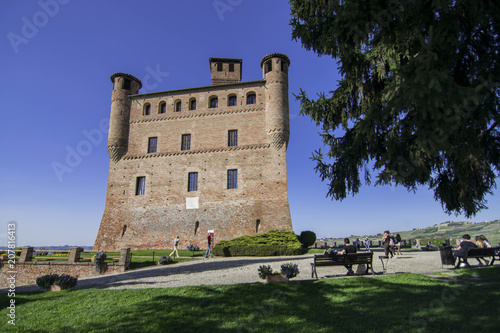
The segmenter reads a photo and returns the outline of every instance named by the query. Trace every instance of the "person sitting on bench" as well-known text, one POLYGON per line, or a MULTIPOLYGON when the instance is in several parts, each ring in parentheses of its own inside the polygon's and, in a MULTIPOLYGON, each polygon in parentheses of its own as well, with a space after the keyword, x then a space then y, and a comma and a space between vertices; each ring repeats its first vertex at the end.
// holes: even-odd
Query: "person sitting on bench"
POLYGON ((462 237, 463 239, 460 244, 457 250, 455 250, 453 254, 455 259, 455 261, 458 257, 463 258, 467 256, 467 253, 470 248, 475 248, 477 247, 474 241, 471 240, 471 236, 468 234, 464 234, 462 237))
MULTIPOLYGON (((343 255, 349 253, 357 253, 356 246, 350 244, 350 240, 347 238, 345 238, 344 241, 344 249, 336 254, 341 255, 343 255)), ((344 265, 348 270, 347 276, 348 275, 353 275, 354 273, 354 271, 352 269, 352 265, 344 265)))

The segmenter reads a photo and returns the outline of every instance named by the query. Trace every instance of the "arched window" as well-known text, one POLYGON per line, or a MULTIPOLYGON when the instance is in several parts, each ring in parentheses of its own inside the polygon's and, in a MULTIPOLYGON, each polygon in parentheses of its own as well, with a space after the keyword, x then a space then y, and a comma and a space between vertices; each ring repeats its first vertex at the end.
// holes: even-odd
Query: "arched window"
POLYGON ((175 104, 175 112, 180 112, 181 110, 181 101, 176 101, 175 104))
POLYGON ((150 115, 151 109, 151 105, 148 103, 147 102, 144 106, 143 111, 143 115, 150 115))
POLYGON ((211 97, 209 101, 209 108, 218 108, 218 99, 215 95, 214 97, 211 97))
POLYGON ((196 110, 196 100, 195 98, 191 98, 189 102, 189 110, 196 110))
POLYGON ((229 96, 228 97, 228 106, 236 106, 237 102, 237 98, 236 95, 231 95, 229 96))
POLYGON ((160 101, 158 112, 160 114, 165 114, 166 112, 166 102, 162 101, 161 103, 160 101))
POLYGON ((247 94, 247 105, 254 104, 256 104, 256 94, 252 92, 251 92, 247 94))

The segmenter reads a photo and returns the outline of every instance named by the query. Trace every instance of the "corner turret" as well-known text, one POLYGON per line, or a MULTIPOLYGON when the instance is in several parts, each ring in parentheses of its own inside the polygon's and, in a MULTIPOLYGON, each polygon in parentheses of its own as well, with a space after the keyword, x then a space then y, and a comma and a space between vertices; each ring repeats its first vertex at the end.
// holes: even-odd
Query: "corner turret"
POLYGON ((263 77, 266 81, 266 99, 267 103, 266 118, 266 132, 271 144, 276 150, 280 150, 283 146, 287 147, 289 138, 289 113, 288 90, 288 69, 290 64, 290 60, 286 55, 279 53, 274 53, 268 55, 263 58, 260 64, 263 72, 263 77))
POLYGON ((113 84, 113 89, 111 103, 111 108, 107 149, 111 160, 116 163, 126 154, 128 147, 129 126, 131 102, 128 96, 131 95, 137 94, 142 85, 140 80, 131 75, 122 73, 114 73, 110 78, 113 84))

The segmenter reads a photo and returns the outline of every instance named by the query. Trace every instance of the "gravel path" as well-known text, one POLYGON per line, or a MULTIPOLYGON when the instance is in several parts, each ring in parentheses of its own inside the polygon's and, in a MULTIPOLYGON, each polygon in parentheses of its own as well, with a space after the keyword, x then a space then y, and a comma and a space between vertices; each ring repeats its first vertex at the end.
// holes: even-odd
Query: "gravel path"
MULTIPOLYGON (((90 288, 113 289, 156 288, 162 288, 184 286, 213 285, 218 284, 263 283, 258 274, 258 267, 264 264, 269 265, 275 270, 279 270, 282 263, 291 262, 298 264, 300 274, 293 280, 311 280, 311 266, 313 254, 303 256, 273 257, 246 257, 198 259, 165 266, 155 266, 129 271, 122 273, 97 277, 80 279, 75 289, 86 289, 90 288)), ((392 274, 401 272, 424 273, 447 270, 452 266, 441 266, 440 251, 431 252, 421 251, 410 251, 388 260, 386 268, 386 274, 392 274)), ((333 267, 319 267, 317 271, 319 278, 345 276, 346 270, 342 265, 333 267)), ((373 267, 378 276, 383 270, 379 256, 384 254, 381 250, 375 250, 373 267)), ((36 285, 16 287, 18 292, 25 292, 39 290, 36 285)))

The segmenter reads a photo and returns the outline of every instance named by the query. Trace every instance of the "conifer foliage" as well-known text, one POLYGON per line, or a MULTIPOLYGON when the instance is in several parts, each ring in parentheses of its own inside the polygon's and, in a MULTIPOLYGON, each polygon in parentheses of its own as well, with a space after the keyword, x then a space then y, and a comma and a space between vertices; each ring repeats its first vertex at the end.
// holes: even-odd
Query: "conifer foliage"
POLYGON ((312 158, 317 162, 316 169, 322 180, 329 182, 328 196, 339 201, 360 191, 361 177, 370 185, 372 174, 376 175, 376 184, 397 184, 414 191, 420 186, 429 186, 447 213, 464 213, 468 218, 487 207, 485 197, 496 185, 495 180, 500 171, 499 106, 500 50, 500 1, 488 0, 348 0, 290 0, 292 38, 302 43, 303 47, 320 55, 331 55, 338 63, 341 79, 335 90, 336 81, 315 99, 311 99, 302 88, 296 97, 301 103, 301 114, 306 115, 322 127, 321 135, 328 152, 315 151, 312 158))

